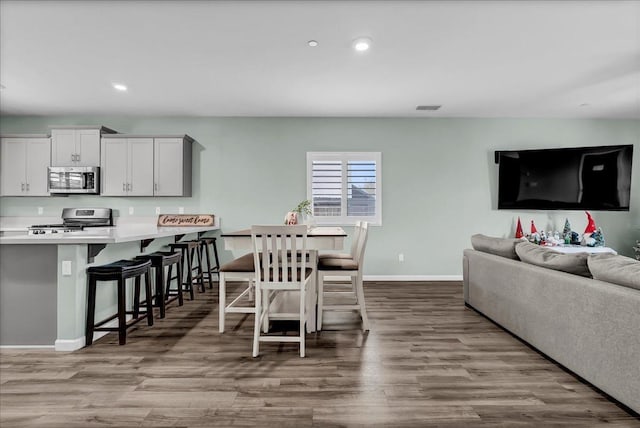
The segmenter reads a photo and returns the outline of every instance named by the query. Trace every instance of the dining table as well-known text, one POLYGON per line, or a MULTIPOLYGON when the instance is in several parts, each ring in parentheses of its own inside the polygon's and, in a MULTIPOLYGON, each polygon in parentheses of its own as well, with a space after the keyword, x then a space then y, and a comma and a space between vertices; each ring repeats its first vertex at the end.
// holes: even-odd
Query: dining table
MULTIPOLYGON (((312 279, 309 286, 308 293, 312 298, 307 325, 307 332, 316 332, 317 306, 317 273, 318 251, 325 250, 338 251, 344 249, 344 241, 347 235, 343 228, 339 226, 315 226, 309 228, 307 234, 307 250, 309 253, 309 264, 312 269, 312 279)), ((236 251, 253 251, 253 245, 251 235, 251 228, 229 232, 221 233, 224 243, 225 250, 236 251)), ((293 304, 296 299, 288 299, 282 304, 286 305, 293 304)), ((221 297, 220 303, 220 307, 224 307, 225 303, 225 297, 221 297)))

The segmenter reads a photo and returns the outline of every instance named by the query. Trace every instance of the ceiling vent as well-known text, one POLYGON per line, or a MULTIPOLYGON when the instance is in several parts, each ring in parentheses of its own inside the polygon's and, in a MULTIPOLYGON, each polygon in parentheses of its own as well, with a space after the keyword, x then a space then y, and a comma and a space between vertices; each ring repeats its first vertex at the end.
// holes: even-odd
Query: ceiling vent
POLYGON ((421 111, 435 111, 440 109, 441 107, 441 105, 418 105, 416 108, 416 110, 421 111))

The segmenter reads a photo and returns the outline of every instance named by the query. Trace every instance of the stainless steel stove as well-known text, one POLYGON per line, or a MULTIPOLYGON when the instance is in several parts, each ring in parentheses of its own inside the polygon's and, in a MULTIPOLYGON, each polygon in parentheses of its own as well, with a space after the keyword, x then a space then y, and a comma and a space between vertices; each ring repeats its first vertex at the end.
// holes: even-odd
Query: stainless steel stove
POLYGON ((79 232, 89 227, 104 227, 113 225, 112 214, 112 210, 108 208, 64 208, 62 212, 63 224, 34 225, 28 228, 28 235, 40 235, 62 233, 79 232))

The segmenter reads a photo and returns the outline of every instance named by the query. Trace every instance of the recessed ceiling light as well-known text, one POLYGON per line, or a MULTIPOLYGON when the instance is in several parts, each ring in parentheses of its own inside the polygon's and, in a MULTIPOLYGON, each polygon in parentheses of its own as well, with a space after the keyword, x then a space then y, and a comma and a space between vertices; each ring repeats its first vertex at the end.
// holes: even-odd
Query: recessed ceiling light
POLYGON ((310 40, 307 42, 308 46, 312 47, 316 47, 320 44, 315 40, 310 40))
POLYGON ((114 89, 118 90, 116 91, 126 92, 128 89, 126 85, 118 83, 113 83, 112 85, 114 89))
POLYGON ((353 41, 353 47, 356 51, 361 52, 363 52, 369 50, 370 46, 371 46, 372 42, 371 38, 367 37, 359 37, 353 41))

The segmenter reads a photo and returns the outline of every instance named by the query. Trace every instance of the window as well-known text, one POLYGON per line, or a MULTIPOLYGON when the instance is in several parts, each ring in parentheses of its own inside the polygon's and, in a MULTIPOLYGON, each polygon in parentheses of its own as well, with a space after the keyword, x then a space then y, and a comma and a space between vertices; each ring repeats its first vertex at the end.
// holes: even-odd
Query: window
POLYGON ((316 223, 320 225, 351 225, 360 220, 364 220, 376 225, 381 225, 381 152, 307 152, 307 194, 312 203, 312 210, 316 223))

